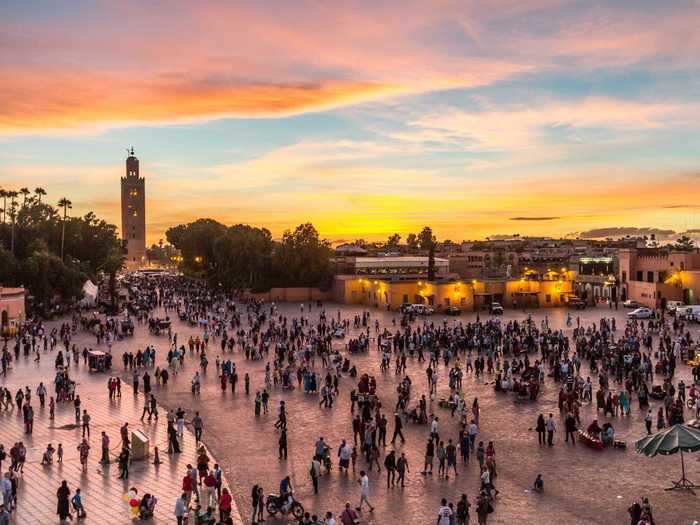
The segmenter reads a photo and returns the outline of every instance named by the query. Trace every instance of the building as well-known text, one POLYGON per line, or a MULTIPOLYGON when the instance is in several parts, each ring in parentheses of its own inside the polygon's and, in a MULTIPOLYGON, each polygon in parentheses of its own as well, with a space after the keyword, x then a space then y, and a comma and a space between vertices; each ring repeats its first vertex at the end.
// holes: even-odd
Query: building
POLYGON ((145 201, 145 179, 139 175, 139 160, 136 156, 132 147, 126 160, 126 176, 121 178, 121 202, 122 222, 121 235, 127 254, 127 268, 136 269, 145 263, 146 254, 145 201))
POLYGON ((621 290, 621 298, 634 300, 648 307, 657 308, 662 306, 667 301, 681 301, 686 304, 695 304, 700 296, 700 250, 696 249, 691 251, 679 251, 668 248, 630 248, 619 250, 619 272, 618 276, 621 290))
POLYGON ((14 335, 21 324, 26 318, 25 305, 25 297, 26 293, 24 288, 9 288, 0 286, 0 334, 5 335, 14 335))
MULTIPOLYGON (((394 280, 407 280, 424 278, 428 276, 429 257, 423 256, 380 256, 376 257, 354 257, 346 259, 344 270, 345 274, 386 278, 394 280)), ((448 260, 443 258, 435 258, 434 262, 436 279, 444 278, 450 275, 448 260)))

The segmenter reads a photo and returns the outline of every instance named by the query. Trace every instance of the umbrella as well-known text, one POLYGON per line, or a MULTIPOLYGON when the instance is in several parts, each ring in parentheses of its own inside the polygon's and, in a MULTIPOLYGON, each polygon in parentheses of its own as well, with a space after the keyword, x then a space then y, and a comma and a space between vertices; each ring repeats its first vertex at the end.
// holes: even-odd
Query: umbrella
POLYGON ((655 434, 647 436, 637 441, 635 445, 637 452, 642 453, 648 457, 652 457, 658 454, 667 455, 674 454, 680 452, 681 456, 682 472, 682 478, 677 482, 673 482, 673 486, 666 490, 681 489, 690 489, 698 487, 685 477, 685 472, 683 456, 683 452, 694 452, 700 450, 700 429, 682 424, 676 424, 655 434))

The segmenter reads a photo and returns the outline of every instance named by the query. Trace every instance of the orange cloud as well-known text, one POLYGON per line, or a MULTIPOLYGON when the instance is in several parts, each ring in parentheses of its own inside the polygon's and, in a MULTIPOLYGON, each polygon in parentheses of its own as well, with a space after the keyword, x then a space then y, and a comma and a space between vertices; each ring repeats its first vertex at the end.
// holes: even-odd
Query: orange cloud
POLYGON ((384 96, 402 92, 399 86, 367 82, 337 81, 279 84, 245 84, 182 80, 159 80, 147 82, 136 81, 129 78, 86 72, 40 74, 16 71, 6 75, 13 81, 0 83, 0 99, 4 101, 0 111, 0 134, 19 134, 41 130, 90 129, 130 124, 186 121, 234 116, 282 116, 371 100, 384 96), (46 89, 48 81, 52 89, 46 89))

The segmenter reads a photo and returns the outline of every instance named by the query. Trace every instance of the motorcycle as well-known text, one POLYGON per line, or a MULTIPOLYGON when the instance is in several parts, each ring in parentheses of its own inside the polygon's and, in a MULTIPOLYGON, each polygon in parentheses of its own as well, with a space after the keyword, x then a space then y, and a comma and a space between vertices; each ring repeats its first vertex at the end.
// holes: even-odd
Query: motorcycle
POLYGON ((304 515, 304 507, 292 497, 292 504, 286 512, 282 509, 286 501, 276 494, 271 494, 267 496, 266 503, 266 509, 269 515, 274 516, 278 513, 285 514, 291 513, 297 520, 301 520, 304 515))

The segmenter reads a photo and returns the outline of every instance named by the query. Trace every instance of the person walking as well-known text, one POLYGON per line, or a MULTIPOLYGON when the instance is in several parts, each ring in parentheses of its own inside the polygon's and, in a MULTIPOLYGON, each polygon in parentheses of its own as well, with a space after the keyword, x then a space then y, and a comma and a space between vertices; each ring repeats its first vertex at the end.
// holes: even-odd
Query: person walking
POLYGON ((400 437, 402 443, 405 443, 405 439, 402 432, 403 424, 400 416, 398 412, 394 414, 394 430, 393 435, 391 440, 391 444, 394 445, 397 437, 400 437))
POLYGON ((195 416, 192 421, 192 424, 194 429, 195 439, 198 444, 201 440, 203 429, 203 421, 200 416, 198 411, 196 411, 195 416))
POLYGON ((361 487, 360 502, 357 511, 361 513, 363 505, 365 502, 369 508, 369 512, 373 512, 374 508, 368 499, 369 495, 369 479, 365 471, 363 469, 360 473, 360 478, 358 481, 361 487))

